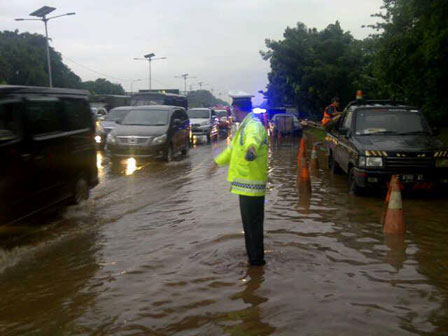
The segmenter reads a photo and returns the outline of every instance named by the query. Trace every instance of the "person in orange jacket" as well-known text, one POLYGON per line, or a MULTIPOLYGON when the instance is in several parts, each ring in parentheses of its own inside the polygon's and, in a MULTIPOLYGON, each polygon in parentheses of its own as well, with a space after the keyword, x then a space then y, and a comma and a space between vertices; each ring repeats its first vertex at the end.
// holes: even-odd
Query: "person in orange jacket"
POLYGON ((340 100, 337 96, 332 99, 332 103, 325 108, 323 118, 321 122, 322 126, 326 126, 333 118, 341 114, 338 110, 338 109, 340 105, 340 100))

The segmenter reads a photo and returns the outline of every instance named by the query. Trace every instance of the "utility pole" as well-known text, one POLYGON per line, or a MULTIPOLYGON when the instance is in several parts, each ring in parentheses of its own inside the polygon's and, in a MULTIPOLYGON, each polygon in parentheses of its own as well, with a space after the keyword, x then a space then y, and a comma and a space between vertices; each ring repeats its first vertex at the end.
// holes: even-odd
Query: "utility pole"
POLYGON ((175 78, 183 78, 184 82, 184 94, 187 94, 187 79, 190 78, 197 78, 195 77, 190 77, 188 73, 184 73, 186 74, 183 74, 179 76, 175 76, 175 78))

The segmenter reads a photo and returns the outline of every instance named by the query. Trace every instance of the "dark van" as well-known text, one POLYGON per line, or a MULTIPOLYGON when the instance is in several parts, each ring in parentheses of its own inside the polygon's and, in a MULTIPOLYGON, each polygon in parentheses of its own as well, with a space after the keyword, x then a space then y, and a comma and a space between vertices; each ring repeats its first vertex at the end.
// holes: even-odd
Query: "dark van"
POLYGON ((95 144, 94 140, 95 126, 88 102, 88 92, 80 90, 0 85, 0 224, 9 223, 66 200, 76 203, 88 198, 90 188, 98 184, 95 144))

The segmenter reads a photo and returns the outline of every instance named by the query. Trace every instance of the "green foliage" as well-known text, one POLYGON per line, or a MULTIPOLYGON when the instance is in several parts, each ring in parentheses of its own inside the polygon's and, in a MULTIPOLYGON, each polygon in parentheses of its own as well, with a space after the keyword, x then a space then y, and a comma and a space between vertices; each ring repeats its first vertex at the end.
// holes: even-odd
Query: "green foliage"
POLYGON ((210 107, 216 105, 228 105, 228 103, 222 100, 217 98, 210 92, 206 90, 199 90, 195 91, 192 91, 188 93, 187 97, 188 101, 188 105, 190 108, 203 107, 210 107))
POLYGON ((268 76, 269 80, 267 95, 271 106, 292 105, 298 106, 299 110, 313 116, 320 117, 325 106, 329 104, 332 97, 339 96, 344 103, 353 99, 355 91, 360 83, 369 81, 367 77, 363 78, 361 75, 365 66, 363 47, 364 43, 355 40, 350 33, 342 31, 338 21, 320 32, 315 29, 309 29, 302 23, 298 23, 295 28, 286 28, 284 35, 284 39, 280 41, 265 40, 268 51, 261 53, 265 60, 270 60, 271 66, 271 71, 268 76))
POLYGON ((102 78, 99 78, 94 81, 87 81, 82 83, 82 87, 87 90, 93 95, 104 94, 121 95, 125 95, 125 91, 121 85, 119 84, 115 84, 107 80, 102 78))
POLYGON ((408 100, 412 104, 422 108, 425 113, 434 121, 438 122, 443 121, 447 126, 448 112, 448 96, 442 88, 446 88, 448 84, 448 2, 444 0, 421 1, 417 0, 384 0, 383 13, 375 14, 383 20, 375 26, 381 34, 377 35, 378 42, 375 60, 375 74, 385 95, 408 100))
MULTIPOLYGON (((7 83, 11 85, 20 85, 49 86, 45 38, 45 37, 38 34, 20 33, 17 30, 13 32, 9 31, 0 32, 0 82, 7 83)), ((53 85, 57 87, 81 88, 81 79, 69 69, 62 61, 61 55, 55 51, 50 46, 50 57, 52 66, 53 78, 53 85)))

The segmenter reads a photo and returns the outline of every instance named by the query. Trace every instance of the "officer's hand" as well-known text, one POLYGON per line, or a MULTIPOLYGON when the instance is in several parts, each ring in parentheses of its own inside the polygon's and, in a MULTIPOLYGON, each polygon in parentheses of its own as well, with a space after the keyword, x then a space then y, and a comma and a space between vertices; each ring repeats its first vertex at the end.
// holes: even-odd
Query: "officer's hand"
POLYGON ((218 167, 218 165, 213 161, 210 167, 207 172, 207 177, 209 178, 217 171, 218 167))
POLYGON ((245 158, 247 161, 254 161, 256 158, 256 152, 254 147, 251 147, 251 149, 250 147, 246 153, 245 158))

